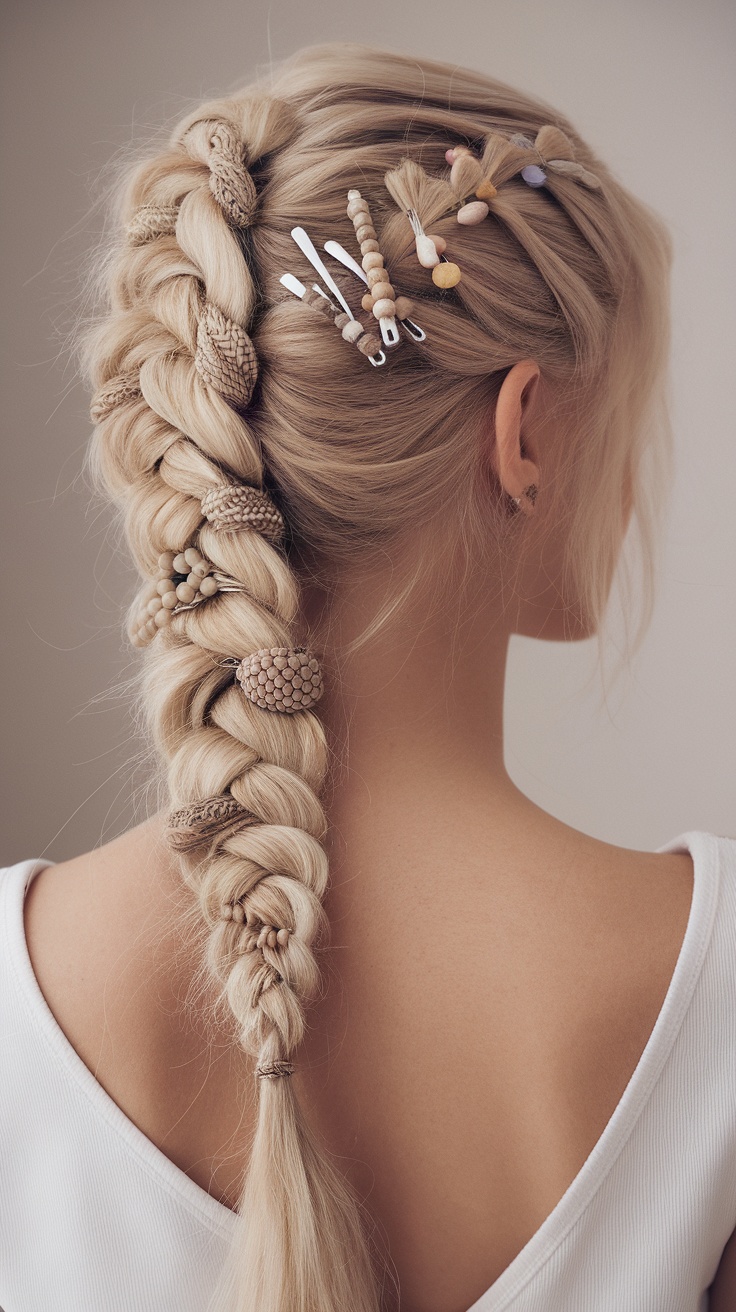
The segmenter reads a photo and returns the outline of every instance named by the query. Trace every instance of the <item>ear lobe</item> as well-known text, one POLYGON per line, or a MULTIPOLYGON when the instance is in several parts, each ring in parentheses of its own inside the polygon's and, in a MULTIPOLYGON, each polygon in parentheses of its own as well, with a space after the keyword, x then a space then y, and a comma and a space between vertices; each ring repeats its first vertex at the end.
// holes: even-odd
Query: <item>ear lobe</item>
POLYGON ((523 454, 522 429, 525 409, 529 408, 541 371, 535 360, 522 360, 511 367, 502 384, 495 409, 495 441, 491 453, 492 465, 505 492, 515 500, 524 496, 526 489, 539 484, 539 466, 534 460, 523 454))

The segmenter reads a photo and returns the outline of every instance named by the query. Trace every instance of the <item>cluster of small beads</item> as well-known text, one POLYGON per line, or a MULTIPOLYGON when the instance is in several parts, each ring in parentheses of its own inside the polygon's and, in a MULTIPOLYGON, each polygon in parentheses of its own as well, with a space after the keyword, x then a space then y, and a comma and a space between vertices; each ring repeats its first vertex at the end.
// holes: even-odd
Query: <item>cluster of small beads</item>
POLYGON ((240 952, 249 953, 267 946, 273 949, 287 946, 291 932, 288 928, 275 926, 262 922, 239 902, 225 903, 221 906, 221 919, 245 926, 238 938, 237 947, 240 952))
POLYGON ((247 696, 261 708, 281 712, 294 712, 308 708, 317 702, 323 692, 323 681, 319 664, 315 657, 311 657, 306 649, 273 648, 260 650, 243 659, 236 670, 236 677, 247 696))
POLYGON ((377 234, 372 222, 367 202, 358 190, 353 189, 348 192, 347 216, 352 220, 362 257, 362 265, 367 277, 369 292, 364 295, 362 301, 363 309, 372 313, 377 320, 384 318, 389 320, 410 318, 413 308, 412 302, 406 297, 396 298, 377 240, 377 234))
POLYGON ((218 583, 210 574, 212 567, 193 546, 180 553, 166 552, 159 557, 157 578, 152 582, 133 630, 132 639, 135 646, 145 646, 156 634, 158 630, 170 625, 173 613, 178 609, 195 604, 202 599, 214 595, 218 590, 218 583))

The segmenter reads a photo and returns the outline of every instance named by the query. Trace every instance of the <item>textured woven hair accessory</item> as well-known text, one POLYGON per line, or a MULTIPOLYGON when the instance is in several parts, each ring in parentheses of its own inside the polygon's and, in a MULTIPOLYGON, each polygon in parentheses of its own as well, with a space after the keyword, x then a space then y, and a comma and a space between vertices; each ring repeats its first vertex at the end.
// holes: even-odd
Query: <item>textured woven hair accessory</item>
POLYGON ((218 592, 244 591, 242 585, 236 580, 216 570, 202 555, 197 548, 190 546, 180 553, 166 552, 159 557, 157 577, 149 583, 130 625, 131 640, 136 647, 146 646, 161 628, 168 627, 174 614, 191 609, 218 592))
POLYGON ((217 392, 236 409, 246 410, 258 377, 258 361, 253 343, 244 328, 230 319, 212 302, 204 300, 198 324, 195 365, 202 380, 217 392))
POLYGON ((290 713, 308 709, 318 701, 323 692, 323 681, 319 663, 306 647, 260 649, 236 663, 235 676, 247 697, 262 709, 290 713))
POLYGON ((132 371, 109 379, 92 399, 90 410, 90 418, 93 424, 101 423, 105 419, 119 406, 129 401, 138 400, 142 397, 138 373, 132 371))
POLYGON ((207 491, 201 499, 202 513, 216 531, 253 529, 275 544, 281 542, 285 534, 285 522, 281 513, 267 492, 247 484, 228 484, 215 487, 207 491))
POLYGON ((169 813, 165 834, 166 840, 172 850, 182 853, 189 852, 210 842, 221 835, 259 822, 257 816, 240 805, 231 794, 226 793, 184 806, 169 813))
POLYGON ((125 226, 125 230, 131 245, 142 245, 164 235, 172 235, 175 231, 178 212, 178 207, 147 203, 137 209, 125 226))

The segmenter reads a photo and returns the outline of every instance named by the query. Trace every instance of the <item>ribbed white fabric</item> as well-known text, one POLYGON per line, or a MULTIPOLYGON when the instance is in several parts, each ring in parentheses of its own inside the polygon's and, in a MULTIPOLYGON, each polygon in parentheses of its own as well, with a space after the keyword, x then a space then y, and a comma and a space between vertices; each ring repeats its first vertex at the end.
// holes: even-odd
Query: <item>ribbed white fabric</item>
MULTIPOLYGON (((468 1312, 702 1312, 723 1249, 736 1224, 736 840, 693 831, 674 839, 659 851, 690 851, 695 865, 694 891, 686 932, 665 1000, 642 1056, 603 1135, 557 1206, 518 1256, 468 1312)), ((31 860, 0 871, 0 1307, 6 1312, 204 1312, 237 1218, 184 1174, 126 1117, 86 1068, 57 1024, 40 991, 26 947, 22 906, 29 881, 49 862, 31 860)))

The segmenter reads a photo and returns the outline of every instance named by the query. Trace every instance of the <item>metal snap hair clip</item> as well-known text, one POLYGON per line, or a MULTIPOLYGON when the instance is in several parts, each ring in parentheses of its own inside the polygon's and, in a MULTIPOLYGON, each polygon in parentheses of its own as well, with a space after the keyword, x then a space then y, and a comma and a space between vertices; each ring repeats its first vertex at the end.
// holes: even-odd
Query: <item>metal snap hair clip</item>
POLYGON ((367 333, 360 322, 351 314, 346 314, 337 308, 325 291, 316 282, 309 291, 293 274, 285 273, 280 278, 280 282, 293 294, 308 303, 314 303, 316 294, 323 300, 328 308, 327 311, 341 330, 343 337, 357 345, 362 354, 366 355, 371 365, 377 368, 385 363, 386 355, 380 348, 380 339, 373 334, 367 333), (336 322, 340 317, 344 320, 343 324, 336 322))
MULTIPOLYGON (((368 276, 359 263, 337 241, 329 240, 324 245, 325 251, 336 259, 360 278, 365 285, 369 285, 368 276)), ((414 321, 407 317, 401 317, 397 315, 398 321, 412 339, 418 342, 426 340, 426 334, 414 321)), ((398 298, 396 303, 397 309, 401 307, 402 298, 398 298)))
POLYGON ((351 319, 355 317, 318 253, 307 233, 302 227, 296 227, 291 230, 291 236, 313 266, 323 279, 325 283, 339 302, 345 312, 351 319))

